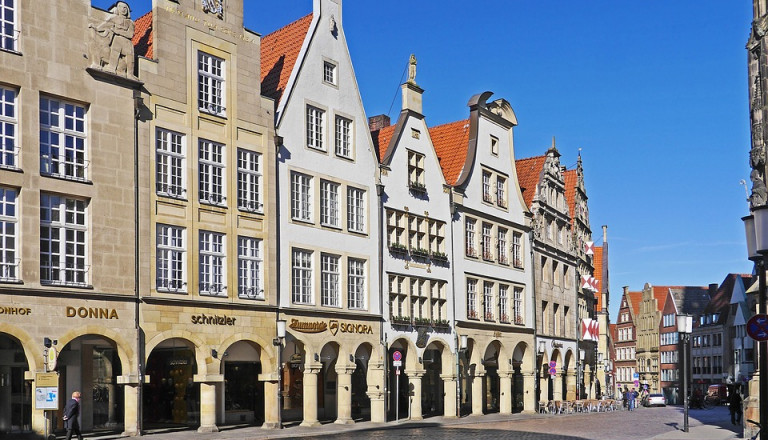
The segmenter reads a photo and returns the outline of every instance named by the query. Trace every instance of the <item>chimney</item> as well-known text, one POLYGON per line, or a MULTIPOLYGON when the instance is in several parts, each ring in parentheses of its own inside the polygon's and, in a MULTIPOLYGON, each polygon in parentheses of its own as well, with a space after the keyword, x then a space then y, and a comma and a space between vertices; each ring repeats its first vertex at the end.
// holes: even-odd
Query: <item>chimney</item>
POLYGON ((623 286, 623 292, 625 295, 628 294, 629 290, 629 286, 623 286))
POLYGON ((709 294, 710 298, 714 297, 718 290, 719 285, 716 283, 710 283, 709 286, 709 294))
POLYGON ((606 243, 607 241, 607 225, 603 225, 602 227, 603 233, 603 243, 606 243))
POLYGON ((389 116, 384 114, 380 114, 382 115, 370 116, 368 122, 370 131, 377 131, 390 125, 391 125, 391 121, 389 116))

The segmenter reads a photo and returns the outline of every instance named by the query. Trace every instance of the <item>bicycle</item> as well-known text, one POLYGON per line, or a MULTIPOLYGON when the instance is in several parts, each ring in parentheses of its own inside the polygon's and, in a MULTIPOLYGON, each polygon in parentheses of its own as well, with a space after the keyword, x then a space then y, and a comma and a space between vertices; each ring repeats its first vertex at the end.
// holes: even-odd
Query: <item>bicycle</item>
POLYGON ((747 419, 747 422, 751 423, 757 426, 759 428, 758 429, 754 436, 750 437, 750 440, 758 440, 759 436, 760 438, 761 427, 760 423, 756 421, 749 419, 747 419))

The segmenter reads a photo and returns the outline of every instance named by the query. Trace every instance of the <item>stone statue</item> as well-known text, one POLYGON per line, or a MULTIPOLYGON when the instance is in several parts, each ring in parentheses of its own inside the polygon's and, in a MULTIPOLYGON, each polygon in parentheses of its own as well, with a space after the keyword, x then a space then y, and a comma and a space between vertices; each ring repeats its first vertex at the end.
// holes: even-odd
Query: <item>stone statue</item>
POLYGON ((409 61, 408 76, 408 82, 414 84, 415 84, 417 61, 415 54, 411 54, 410 57, 409 61))
POLYGON ((223 17, 224 0, 202 0, 202 6, 204 12, 209 13, 216 15, 220 19, 224 18, 223 17))
POLYGON ((133 79, 138 79, 133 75, 134 65, 134 51, 132 41, 134 34, 134 24, 130 17, 130 9, 127 3, 119 0, 110 10, 111 15, 102 23, 97 26, 89 23, 89 28, 93 29, 92 37, 88 47, 88 56, 91 62, 90 67, 121 75, 133 79))
POLYGON ((750 179, 753 185, 752 188, 752 193, 749 199, 752 207, 756 207, 764 205, 768 199, 768 191, 761 172, 757 169, 753 169, 750 175, 750 179))

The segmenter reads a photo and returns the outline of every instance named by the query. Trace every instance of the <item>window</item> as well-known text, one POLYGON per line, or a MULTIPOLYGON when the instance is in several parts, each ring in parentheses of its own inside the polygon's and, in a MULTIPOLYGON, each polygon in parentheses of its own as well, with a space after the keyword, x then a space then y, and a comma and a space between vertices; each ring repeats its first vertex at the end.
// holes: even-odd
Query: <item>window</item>
POLYGON ((467 217, 465 225, 466 255, 472 257, 477 257, 477 252, 475 248, 475 229, 476 221, 467 217))
POLYGON ((298 304, 313 304, 312 291, 312 252, 300 249, 294 249, 292 253, 292 302, 298 304))
POLYGON ((507 251, 507 229, 499 227, 497 230, 497 243, 496 250, 498 258, 498 262, 502 264, 508 264, 507 251))
POLYGON ((409 246, 412 257, 413 256, 424 258, 428 257, 427 242, 426 244, 427 236, 427 218, 416 215, 409 215, 408 220, 408 228, 409 246))
POLYGON ((434 324, 447 324, 447 320, 445 318, 447 317, 445 308, 447 304, 445 290, 446 282, 432 280, 430 284, 431 310, 431 317, 434 324))
POLYGON ((238 236, 238 294, 240 298, 255 299, 264 299, 263 276, 263 272, 262 241, 254 238, 238 236))
POLYGON ((403 212, 387 209, 386 213, 387 219, 387 243, 391 253, 400 255, 404 254, 408 249, 405 243, 405 229, 406 223, 405 216, 403 212))
POLYGON ((491 188, 491 173, 484 170, 482 173, 482 180, 483 202, 493 203, 493 198, 491 188))
POLYGON ((484 316, 485 320, 494 320, 493 287, 493 283, 489 282, 483 282, 483 296, 484 316))
POLYGON ((323 78, 323 82, 333 85, 337 85, 337 78, 336 74, 337 68, 336 64, 328 61, 324 61, 323 78))
POLYGON ((19 31, 16 27, 17 20, 15 7, 16 0, 5 0, 0 3, 0 49, 12 51, 18 51, 17 44, 19 33, 19 31))
POLYGON ((226 201, 225 193, 224 180, 225 163, 224 160, 224 145, 201 139, 199 143, 199 196, 200 202, 216 205, 225 205, 226 201))
POLYGON ((186 194, 185 176, 185 152, 184 137, 182 134, 158 128, 156 134, 156 188, 157 194, 177 198, 184 198, 186 194))
POLYGON ((335 147, 336 155, 347 158, 351 158, 352 154, 352 122, 351 120, 337 115, 335 119, 335 147))
POLYGON ((477 310, 477 280, 469 279, 467 282, 467 317, 470 319, 478 319, 477 310))
POLYGON ((225 251, 225 235, 208 231, 200 231, 199 238, 199 261, 200 271, 199 290, 201 294, 217 296, 226 296, 225 251))
POLYGON ((518 232, 513 232, 512 239, 512 258, 513 264, 515 268, 523 268, 522 247, 522 234, 518 232))
POLYGON ((340 307, 340 270, 339 257, 334 255, 326 254, 321 254, 321 305, 332 307, 340 307))
POLYGON ((365 309, 365 261, 360 259, 352 258, 348 258, 348 309, 365 309))
POLYGON ((509 323, 509 315, 508 308, 509 304, 508 299, 508 286, 504 285, 499 285, 499 318, 500 322, 509 323))
POLYGON ((82 181, 87 180, 86 171, 87 167, 86 152, 85 107, 80 105, 41 97, 40 102, 40 174, 82 181))
POLYGON ((17 191, 9 188, 0 187, 0 282, 17 281, 20 274, 18 268, 20 260, 17 257, 18 253, 18 224, 19 218, 17 212, 17 191))
POLYGON ((307 146, 313 148, 321 150, 325 149, 323 141, 323 132, 325 112, 318 108, 307 105, 307 146))
POLYGON ((499 151, 498 146, 498 138, 491 136, 490 138, 490 142, 491 154, 495 156, 498 156, 499 151))
POLYGON ((408 178, 409 180, 408 185, 411 190, 418 191, 425 191, 426 187, 425 184, 424 155, 412 151, 408 151, 408 178))
POLYGON ((86 201, 41 193, 40 232, 40 248, 41 282, 45 284, 53 284, 83 286, 87 284, 87 273, 89 268, 86 264, 86 201))
POLYGON ((492 230, 492 225, 488 223, 483 223, 482 227, 481 246, 483 259, 489 261, 494 259, 493 255, 491 242, 492 230))
MULTIPOLYGON (((17 106, 16 102, 17 96, 17 92, 12 89, 0 87, 0 167, 13 168, 18 168, 18 151, 16 137, 18 122, 16 114, 17 106)), ((5 8, 0 3, 0 14, 5 8)), ((0 16, 0 25, 2 25, 2 16, 0 16)))
POLYGON ((156 275, 157 289, 165 291, 186 291, 186 253, 185 230, 184 228, 158 224, 157 228, 156 275))
POLYGON ((517 324, 523 324, 524 322, 523 316, 524 312, 523 307, 523 288, 519 287, 513 287, 513 310, 514 322, 517 324))
POLYGON ((434 258, 447 260, 447 255, 444 251, 445 222, 428 219, 429 237, 428 236, 429 244, 429 249, 432 256, 434 258))
POLYGON ((224 83, 224 60, 201 51, 198 54, 198 105, 200 110, 212 114, 221 116, 225 116, 224 83))
POLYGON ((311 222, 312 220, 311 177, 307 175, 296 172, 292 172, 291 177, 291 187, 292 219, 297 220, 311 222))
POLYGON ((321 180, 320 185, 321 204, 320 209, 320 220, 322 225, 334 227, 339 227, 339 191, 340 185, 326 180, 321 180))
POLYGON ((496 176, 496 202, 499 207, 505 208, 507 207, 506 196, 506 178, 501 176, 496 176))
POLYGON ((261 192, 262 188, 261 154, 255 152, 242 149, 238 149, 237 152, 238 167, 237 171, 238 185, 237 189, 238 193, 238 208, 250 212, 261 212, 263 208, 261 192))
POLYGON ((347 193, 347 212, 348 228, 350 231, 362 233, 365 232, 365 191, 361 189, 349 187, 347 193))

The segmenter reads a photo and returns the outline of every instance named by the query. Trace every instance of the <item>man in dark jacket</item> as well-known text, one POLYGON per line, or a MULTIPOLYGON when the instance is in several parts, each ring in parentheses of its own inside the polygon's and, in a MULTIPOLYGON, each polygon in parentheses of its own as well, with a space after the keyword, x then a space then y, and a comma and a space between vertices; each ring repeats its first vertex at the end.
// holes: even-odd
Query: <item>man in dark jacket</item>
POLYGON ((736 425, 741 423, 742 407, 742 401, 740 392, 739 385, 737 385, 730 391, 729 398, 729 408, 731 419, 732 424, 736 425))
POLYGON ((83 438, 80 429, 78 419, 80 411, 80 403, 81 393, 78 391, 73 391, 71 400, 67 402, 66 407, 65 405, 63 418, 65 427, 67 430, 66 440, 71 440, 73 433, 76 433, 78 440, 82 440, 83 438))

